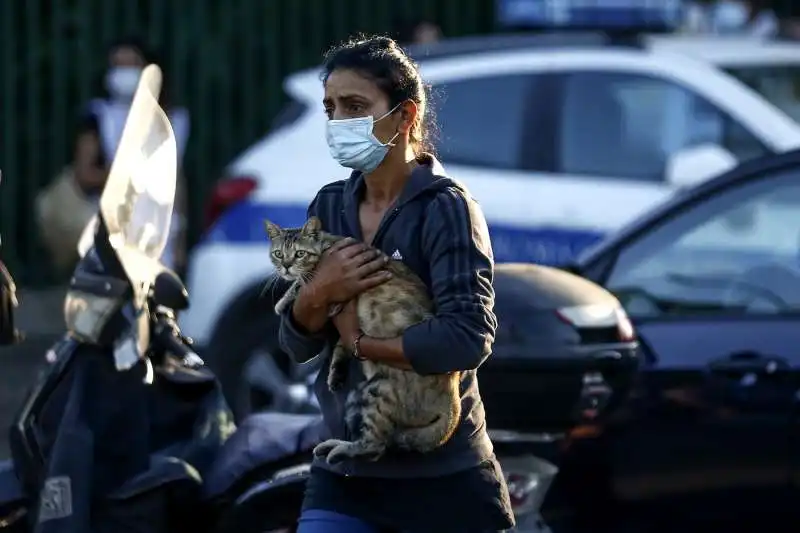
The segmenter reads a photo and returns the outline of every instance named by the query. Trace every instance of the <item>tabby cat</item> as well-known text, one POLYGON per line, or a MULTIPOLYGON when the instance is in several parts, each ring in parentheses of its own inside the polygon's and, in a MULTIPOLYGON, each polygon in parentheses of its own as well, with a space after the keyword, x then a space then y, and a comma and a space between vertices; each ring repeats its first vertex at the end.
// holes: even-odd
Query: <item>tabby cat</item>
MULTIPOLYGON (((360 362, 365 379, 349 393, 345 405, 345 421, 352 434, 359 436, 355 441, 332 439, 323 442, 314 449, 315 456, 324 457, 330 465, 355 456, 377 461, 391 445, 401 449, 428 452, 445 443, 453 434, 460 419, 461 409, 459 389, 460 373, 422 376, 415 373, 366 360, 360 362)), ((432 316, 432 304, 424 283, 400 261, 390 260, 386 267, 393 275, 390 280, 361 294, 357 302, 357 313, 362 331, 371 338, 391 338, 399 336, 408 327, 432 316)), ((275 306, 276 313, 281 314, 293 301, 301 285, 310 279, 323 253, 342 237, 322 232, 319 218, 311 217, 302 228, 283 229, 265 220, 266 231, 271 241, 271 258, 279 276, 294 282, 275 306)), ((339 341, 333 349, 327 383, 330 390, 335 392, 345 385, 351 354, 339 341)), ((341 309, 339 305, 329 311, 331 316, 341 309)))

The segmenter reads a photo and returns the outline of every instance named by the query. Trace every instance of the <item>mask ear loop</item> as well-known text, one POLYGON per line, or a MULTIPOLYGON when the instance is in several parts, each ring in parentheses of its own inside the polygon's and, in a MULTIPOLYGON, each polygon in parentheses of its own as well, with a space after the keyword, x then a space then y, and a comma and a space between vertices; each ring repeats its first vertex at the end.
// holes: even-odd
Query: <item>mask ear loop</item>
MULTIPOLYGON (((373 121, 373 125, 383 119, 395 112, 404 102, 399 103, 386 113, 384 115, 373 121)), ((384 146, 388 147, 392 147, 396 146, 395 140, 396 140, 400 133, 398 130, 393 137, 385 143, 380 143, 384 146)), ((374 138, 374 132, 373 135, 374 138)))

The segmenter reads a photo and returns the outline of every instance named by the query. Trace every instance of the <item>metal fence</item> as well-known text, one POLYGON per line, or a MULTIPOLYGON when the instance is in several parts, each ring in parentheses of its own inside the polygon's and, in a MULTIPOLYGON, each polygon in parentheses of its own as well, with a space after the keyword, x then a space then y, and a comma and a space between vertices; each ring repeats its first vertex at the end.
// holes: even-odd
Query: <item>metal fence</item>
POLYGON ((110 42, 128 35, 138 35, 160 52, 167 85, 176 102, 189 108, 192 130, 184 164, 189 187, 190 227, 196 231, 202 215, 203 200, 225 163, 264 134, 283 103, 282 80, 289 72, 316 64, 325 48, 355 32, 390 32, 398 18, 416 15, 435 18, 449 35, 490 31, 494 7, 493 0, 404 0, 397 2, 382 0, 140 0, 3 0, 0 4, 0 52, 3 66, 0 70, 0 169, 4 170, 0 196, 0 230, 3 236, 3 257, 25 283, 42 284, 48 281, 47 261, 38 242, 32 212, 35 196, 69 161, 74 133, 82 107, 102 90, 101 79, 107 58, 105 51, 110 42))
MULTIPOLYGON (((160 52, 168 90, 176 103, 186 106, 191 114, 191 134, 184 162, 188 185, 190 242, 197 236, 202 218, 203 200, 225 164, 268 131, 270 123, 283 104, 282 79, 291 72, 318 63, 321 53, 329 46, 357 32, 390 33, 399 19, 418 17, 437 21, 448 36, 492 32, 497 0, 58 0, 1 0, 0 5, 0 166, 4 177, 0 193, 0 230, 3 236, 3 257, 24 284, 42 284, 48 281, 48 261, 39 244, 32 213, 35 196, 69 161, 72 143, 82 106, 102 90, 101 77, 107 60, 105 50, 116 39, 135 33, 160 52)), ((797 11, 795 0, 775 0, 780 11, 797 11)), ((549 3, 568 2, 572 0, 545 0, 549 3)))

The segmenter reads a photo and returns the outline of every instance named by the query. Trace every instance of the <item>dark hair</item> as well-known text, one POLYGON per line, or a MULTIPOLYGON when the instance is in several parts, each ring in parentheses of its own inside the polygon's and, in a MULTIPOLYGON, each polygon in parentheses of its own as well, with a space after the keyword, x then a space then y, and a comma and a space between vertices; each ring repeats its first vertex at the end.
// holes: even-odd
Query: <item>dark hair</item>
POLYGON ((154 55, 151 50, 147 46, 145 41, 137 36, 125 36, 114 41, 109 45, 107 52, 109 55, 122 48, 128 48, 134 50, 138 55, 142 57, 144 63, 147 64, 156 62, 154 55))
POLYGON ((427 130, 430 113, 428 109, 427 87, 423 82, 416 63, 408 57, 402 49, 393 39, 382 35, 369 38, 355 38, 331 49, 325 54, 323 66, 322 80, 324 84, 333 71, 340 69, 353 70, 374 82, 389 99, 390 109, 408 100, 415 102, 418 109, 417 119, 410 129, 410 140, 418 154, 432 149, 428 141, 427 130))

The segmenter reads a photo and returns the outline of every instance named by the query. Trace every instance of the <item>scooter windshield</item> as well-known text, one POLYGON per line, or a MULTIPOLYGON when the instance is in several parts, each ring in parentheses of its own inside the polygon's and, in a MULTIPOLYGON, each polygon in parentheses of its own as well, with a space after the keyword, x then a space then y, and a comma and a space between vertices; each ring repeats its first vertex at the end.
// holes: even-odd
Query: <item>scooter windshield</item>
MULTIPOLYGON (((162 80, 161 71, 156 65, 150 65, 143 70, 100 201, 100 211, 106 224, 110 243, 140 299, 163 267, 160 260, 168 238, 172 219, 177 173, 177 151, 175 137, 167 116, 157 102, 162 80)), ((97 221, 95 217, 86 227, 79 245, 79 251, 82 257, 92 245, 97 221)))

